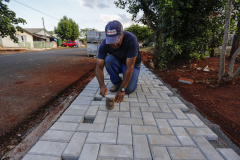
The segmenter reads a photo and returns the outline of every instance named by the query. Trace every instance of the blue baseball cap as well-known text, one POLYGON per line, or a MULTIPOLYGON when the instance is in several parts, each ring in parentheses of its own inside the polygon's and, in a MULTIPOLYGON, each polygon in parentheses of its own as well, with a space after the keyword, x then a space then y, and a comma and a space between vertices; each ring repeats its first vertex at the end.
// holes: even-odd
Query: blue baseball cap
POLYGON ((123 29, 122 25, 119 21, 115 20, 109 22, 108 23, 105 28, 106 40, 106 44, 114 44, 119 43, 121 35, 123 31, 123 29))

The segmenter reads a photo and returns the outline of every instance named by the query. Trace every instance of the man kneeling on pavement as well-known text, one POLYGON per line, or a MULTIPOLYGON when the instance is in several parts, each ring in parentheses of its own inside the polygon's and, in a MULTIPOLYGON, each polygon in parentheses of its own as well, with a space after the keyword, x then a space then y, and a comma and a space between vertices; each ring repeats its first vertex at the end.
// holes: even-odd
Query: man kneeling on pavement
POLYGON ((100 87, 100 95, 104 97, 107 95, 108 90, 104 82, 104 74, 103 69, 105 65, 106 69, 110 76, 110 79, 113 85, 109 90, 112 92, 116 92, 115 102, 119 103, 123 101, 125 93, 129 94, 135 91, 137 87, 138 78, 140 71, 141 55, 139 50, 139 46, 137 37, 132 33, 127 31, 123 31, 122 25, 119 21, 115 20, 110 22, 106 25, 105 30, 106 38, 102 42, 99 47, 98 55, 97 57, 96 74, 100 87), (123 80, 119 75, 121 72, 123 75, 123 80))

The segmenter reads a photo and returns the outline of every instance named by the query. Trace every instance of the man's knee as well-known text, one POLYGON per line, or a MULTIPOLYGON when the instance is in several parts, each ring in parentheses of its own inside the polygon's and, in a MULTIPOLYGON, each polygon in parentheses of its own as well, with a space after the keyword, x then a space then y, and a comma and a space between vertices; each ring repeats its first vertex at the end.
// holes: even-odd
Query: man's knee
POLYGON ((138 85, 133 85, 135 86, 129 86, 127 87, 125 92, 126 94, 130 94, 136 90, 137 86, 138 85))
POLYGON ((110 54, 106 56, 105 61, 105 65, 110 65, 114 58, 114 56, 110 54))

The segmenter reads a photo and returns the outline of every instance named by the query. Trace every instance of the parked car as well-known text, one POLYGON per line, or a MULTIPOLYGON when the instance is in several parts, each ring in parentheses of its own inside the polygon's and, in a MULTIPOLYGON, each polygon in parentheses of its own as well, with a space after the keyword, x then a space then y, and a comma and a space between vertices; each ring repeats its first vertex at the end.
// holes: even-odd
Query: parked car
POLYGON ((66 42, 61 44, 62 47, 68 47, 66 46, 73 47, 77 47, 77 43, 74 41, 68 41, 66 42))

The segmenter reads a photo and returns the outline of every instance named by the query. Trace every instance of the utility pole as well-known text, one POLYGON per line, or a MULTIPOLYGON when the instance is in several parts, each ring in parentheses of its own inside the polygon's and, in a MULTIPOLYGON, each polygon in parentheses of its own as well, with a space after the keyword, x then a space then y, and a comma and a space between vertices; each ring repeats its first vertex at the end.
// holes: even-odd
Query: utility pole
POLYGON ((47 41, 46 35, 44 22, 44 18, 42 17, 43 22, 43 26, 44 30, 45 40, 47 41))

